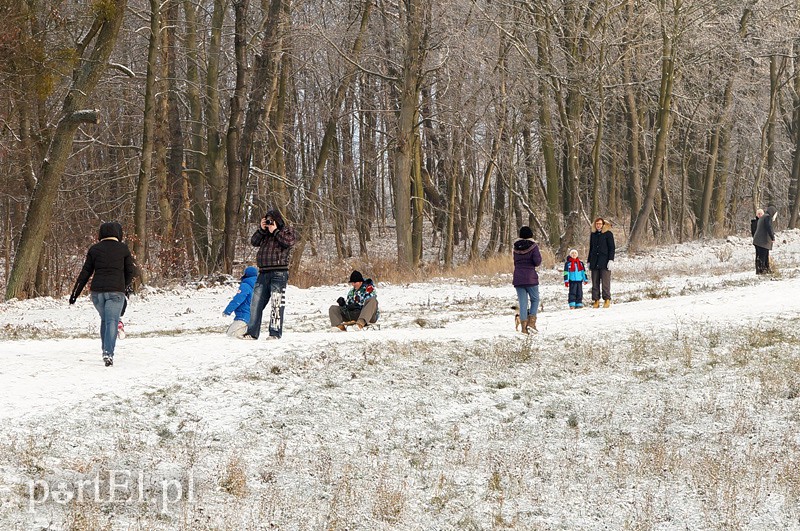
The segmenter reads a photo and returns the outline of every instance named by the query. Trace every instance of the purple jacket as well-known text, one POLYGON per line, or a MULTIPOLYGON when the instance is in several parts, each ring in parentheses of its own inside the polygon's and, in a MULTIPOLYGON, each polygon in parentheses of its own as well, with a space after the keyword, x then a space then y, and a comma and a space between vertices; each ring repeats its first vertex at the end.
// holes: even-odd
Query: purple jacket
POLYGON ((535 268, 541 264, 542 259, 538 245, 531 239, 520 239, 514 242, 513 249, 514 268, 513 279, 513 283, 514 287, 520 287, 535 286, 539 284, 539 279, 535 268))

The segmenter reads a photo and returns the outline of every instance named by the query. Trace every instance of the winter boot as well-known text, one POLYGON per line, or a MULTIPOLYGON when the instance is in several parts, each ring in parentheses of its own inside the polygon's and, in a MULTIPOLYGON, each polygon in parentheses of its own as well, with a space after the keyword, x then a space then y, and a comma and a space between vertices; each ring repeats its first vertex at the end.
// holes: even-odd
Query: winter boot
POLYGON ((599 308, 600 302, 599 304, 599 300, 594 300, 592 306, 594 308, 599 308))
POLYGON ((103 357, 103 360, 106 367, 112 366, 113 364, 113 357, 112 357, 107 354, 106 353, 103 357))
POLYGON ((527 327, 538 332, 538 330, 536 327, 537 316, 535 315, 529 315, 527 321, 527 327))
POLYGON ((604 301, 603 308, 609 308, 611 305, 611 300, 609 299, 607 299, 604 301))
POLYGON ((528 321, 526 320, 522 321, 518 320, 519 323, 521 328, 521 332, 524 334, 528 334, 529 333, 528 328, 528 321))
POLYGON ((343 324, 339 324, 332 328, 337 331, 346 332, 346 326, 343 324))

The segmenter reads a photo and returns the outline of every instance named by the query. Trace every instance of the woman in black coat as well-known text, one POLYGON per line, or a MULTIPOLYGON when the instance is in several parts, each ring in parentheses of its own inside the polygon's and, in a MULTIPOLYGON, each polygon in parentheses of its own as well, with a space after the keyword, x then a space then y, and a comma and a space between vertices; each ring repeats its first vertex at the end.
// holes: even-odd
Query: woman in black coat
POLYGON ((133 279, 135 270, 131 253, 126 244, 121 241, 123 236, 122 226, 115 221, 100 225, 98 240, 88 251, 85 262, 76 282, 69 300, 70 305, 74 304, 91 276, 91 299, 101 318, 101 327, 100 331, 103 361, 107 367, 113 365, 113 360, 119 320, 125 301, 125 294, 133 279))
POLYGON ((598 308, 602 290, 602 297, 604 301, 604 308, 610 307, 611 301, 610 289, 611 269, 615 254, 615 245, 610 222, 599 217, 594 221, 594 231, 590 234, 589 256, 588 254, 589 267, 591 271, 593 308, 598 308))

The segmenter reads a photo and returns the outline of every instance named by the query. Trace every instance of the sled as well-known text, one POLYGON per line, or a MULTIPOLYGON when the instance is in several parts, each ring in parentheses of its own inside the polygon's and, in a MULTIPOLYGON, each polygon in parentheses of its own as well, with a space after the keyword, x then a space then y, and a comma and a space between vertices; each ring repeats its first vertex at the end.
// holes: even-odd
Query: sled
MULTIPOLYGON (((380 330, 381 328, 380 323, 369 323, 361 330, 380 330)), ((350 321, 344 321, 342 324, 349 329, 352 327, 357 327, 357 320, 352 320, 350 321)))

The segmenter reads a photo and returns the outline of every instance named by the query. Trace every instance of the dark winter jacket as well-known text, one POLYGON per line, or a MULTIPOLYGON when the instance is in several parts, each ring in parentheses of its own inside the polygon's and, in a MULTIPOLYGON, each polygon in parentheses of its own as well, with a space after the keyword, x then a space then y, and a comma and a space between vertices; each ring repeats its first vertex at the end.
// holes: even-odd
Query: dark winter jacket
POLYGON ((538 274, 536 268, 541 264, 542 260, 541 254, 538 246, 534 240, 530 239, 519 239, 514 242, 513 248, 514 270, 512 283, 514 287, 526 287, 535 286, 539 284, 538 274))
POLYGON ((99 231, 99 242, 90 247, 83 267, 74 286, 69 302, 73 304, 84 288, 90 277, 92 277, 91 292, 125 292, 133 280, 135 269, 131 253, 126 244, 121 241, 123 234, 121 224, 114 222, 102 224, 99 231))
POLYGON ((767 249, 772 249, 775 236, 772 223, 777 210, 773 205, 767 208, 765 213, 758 221, 757 227, 754 235, 753 242, 755 246, 767 249))
POLYGON ((756 217, 757 218, 752 218, 750 221, 751 237, 754 237, 757 227, 758 222, 760 218, 756 217))
POLYGON ((601 230, 592 232, 590 236, 590 242, 588 258, 590 270, 602 270, 608 268, 608 262, 614 260, 615 254, 615 246, 613 234, 611 231, 611 226, 608 222, 604 222, 601 230))
POLYGON ((296 242, 296 234, 293 228, 286 225, 280 213, 276 210, 271 210, 265 215, 275 220, 277 226, 276 230, 272 233, 259 227, 251 238, 251 244, 259 249, 257 253, 257 264, 260 272, 288 270, 291 256, 291 250, 296 242))
POLYGON ((569 285, 569 282, 577 281, 578 282, 588 282, 588 279, 583 262, 578 258, 573 259, 570 255, 566 260, 563 273, 565 285, 569 285))
POLYGON ((232 299, 225 309, 223 314, 228 315, 234 312, 234 320, 249 322, 250 318, 250 308, 252 299, 252 295, 258 273, 258 268, 250 266, 245 269, 237 294, 232 299))

